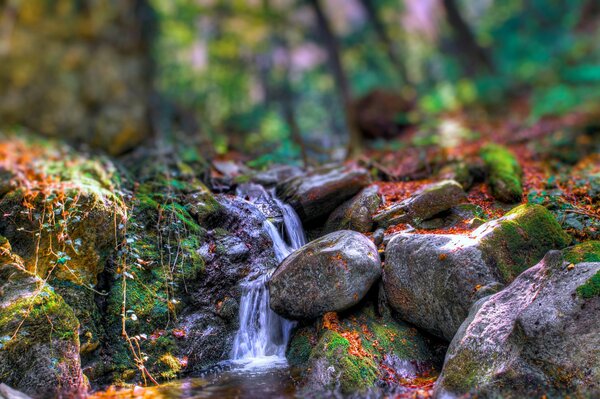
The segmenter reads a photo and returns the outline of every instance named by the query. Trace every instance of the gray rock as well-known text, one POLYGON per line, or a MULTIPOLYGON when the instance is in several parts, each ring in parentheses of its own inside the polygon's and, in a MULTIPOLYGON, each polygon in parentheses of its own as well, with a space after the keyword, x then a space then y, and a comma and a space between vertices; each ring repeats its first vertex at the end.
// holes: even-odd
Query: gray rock
POLYGON ((267 170, 263 172, 259 172, 251 176, 251 180, 256 183, 262 185, 266 187, 271 187, 275 186, 281 182, 304 174, 304 171, 300 168, 295 166, 289 165, 274 165, 267 170))
POLYGON ((385 234, 385 230, 380 228, 373 233, 373 236, 374 244, 377 246, 381 245, 384 241, 385 234))
POLYGON ((497 284, 498 280, 484 261, 475 239, 452 235, 400 234, 392 239, 386 249, 386 263, 384 267, 383 279, 387 297, 391 307, 398 311, 403 319, 425 329, 432 334, 451 340, 468 313, 470 307, 478 298, 478 286, 497 284))
POLYGON ((510 285, 500 292, 480 300, 473 308, 450 345, 442 373, 437 383, 435 393, 438 398, 473 396, 481 398, 566 397, 599 397, 600 389, 600 296, 587 294, 581 287, 591 284, 591 279, 599 277, 600 263, 581 263, 569 268, 558 251, 550 251, 540 263, 523 273, 510 285))
POLYGON ((394 236, 387 245, 385 253, 386 262, 383 271, 383 282, 390 305, 404 319, 446 340, 450 341, 468 314, 470 306, 483 296, 495 292, 513 279, 524 270, 538 262, 548 250, 564 248, 570 240, 552 216, 545 208, 535 205, 521 205, 503 217, 480 226, 471 236, 402 233, 394 236))
POLYGON ((375 215, 374 220, 378 226, 384 228, 401 223, 419 223, 449 209, 465 200, 466 195, 460 184, 452 180, 445 180, 440 182, 428 185, 409 198, 386 209, 375 215))
POLYGON ((0 399, 31 399, 29 396, 23 393, 13 389, 3 383, 0 383, 0 399))
POLYGON ((345 201, 350 198, 371 182, 370 175, 366 169, 351 167, 329 167, 318 169, 305 175, 292 178, 283 182, 277 186, 277 195, 285 202, 289 203, 296 211, 304 224, 309 224, 323 220, 336 208, 345 201))
POLYGON ((372 216, 377 210, 381 202, 377 186, 371 186, 364 189, 352 198, 341 205, 330 215, 325 225, 325 232, 331 232, 344 229, 354 230, 363 233, 371 231, 373 224, 373 220, 372 216))
POLYGON ((296 319, 308 319, 317 317, 327 312, 345 310, 359 302, 381 275, 381 264, 376 247, 366 236, 353 231, 345 230, 329 234, 304 246, 285 259, 274 273, 269 283, 271 309, 285 317, 296 319))

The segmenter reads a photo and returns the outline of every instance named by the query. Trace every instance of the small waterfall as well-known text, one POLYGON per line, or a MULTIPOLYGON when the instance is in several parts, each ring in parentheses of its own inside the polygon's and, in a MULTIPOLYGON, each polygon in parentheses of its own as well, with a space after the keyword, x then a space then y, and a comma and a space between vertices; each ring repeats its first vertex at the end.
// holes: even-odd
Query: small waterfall
MULTIPOLYGON (((235 338, 231 356, 233 360, 242 361, 246 367, 271 365, 275 363, 285 362, 285 352, 294 323, 278 315, 269 308, 269 292, 266 284, 273 271, 272 269, 258 278, 243 284, 240 308, 240 327, 235 338)), ((264 223, 264 228, 273 241, 273 247, 276 258, 279 263, 292 252, 304 245, 306 241, 300 220, 292 207, 275 198, 274 193, 269 194, 261 187, 267 200, 273 200, 283 215, 283 227, 285 231, 285 236, 268 218, 264 223)), ((253 201, 263 196, 254 196, 253 201)), ((251 188, 256 192, 256 187, 251 188)))

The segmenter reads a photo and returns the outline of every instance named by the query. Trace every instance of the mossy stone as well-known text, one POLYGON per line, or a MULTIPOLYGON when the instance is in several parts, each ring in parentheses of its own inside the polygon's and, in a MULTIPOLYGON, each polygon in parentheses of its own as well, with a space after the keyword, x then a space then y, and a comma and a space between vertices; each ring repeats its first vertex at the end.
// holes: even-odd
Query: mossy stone
POLYGON ((542 206, 533 204, 523 204, 513 209, 500 219, 487 223, 473 233, 479 238, 481 251, 488 262, 495 267, 502 280, 506 283, 510 282, 523 271, 539 262, 548 251, 554 249, 561 249, 567 246, 571 240, 570 236, 562 230, 560 225, 549 211, 542 206))
POLYGON ((488 144, 481 148, 480 155, 484 162, 489 174, 488 179, 492 194, 495 198, 502 202, 513 203, 521 201, 523 192, 522 181, 522 169, 515 155, 506 147, 496 144, 488 144))

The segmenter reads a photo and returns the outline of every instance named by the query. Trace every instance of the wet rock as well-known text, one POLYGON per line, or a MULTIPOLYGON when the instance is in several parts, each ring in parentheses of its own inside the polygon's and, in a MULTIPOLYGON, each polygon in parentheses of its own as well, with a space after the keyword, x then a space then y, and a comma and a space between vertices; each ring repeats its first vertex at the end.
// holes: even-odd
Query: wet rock
POLYGON ((282 182, 289 179, 303 175, 304 171, 300 168, 295 166, 289 165, 273 165, 267 170, 262 172, 258 172, 250 176, 251 181, 260 185, 267 187, 273 187, 282 182))
POLYGON ((428 185, 409 198, 386 209, 374 216, 374 220, 378 226, 384 228, 401 223, 417 223, 430 218, 457 205, 466 199, 466 195, 460 184, 452 180, 446 180, 440 182, 428 185))
POLYGON ((513 153, 505 147, 494 144, 488 144, 482 148, 480 154, 488 170, 488 182, 493 196, 501 202, 512 203, 520 202, 523 194, 522 181, 522 172, 520 164, 513 153))
POLYGON ((502 218, 487 223, 478 228, 470 237, 457 235, 415 234, 404 233, 394 236, 387 245, 385 255, 386 262, 383 272, 384 287, 390 304, 403 319, 447 340, 451 340, 459 327, 466 317, 472 304, 482 297, 496 291, 511 281, 520 273, 539 261, 548 250, 564 248, 569 243, 569 238, 546 209, 536 205, 521 205, 502 218))
POLYGON ((242 183, 236 189, 236 195, 252 203, 269 219, 281 220, 283 217, 281 209, 269 193, 265 189, 263 186, 252 183, 242 183))
POLYGON ((86 382, 81 371, 78 334, 79 324, 73 311, 53 289, 39 278, 25 270, 22 264, 18 263, 3 263, 0 267, 0 339, 0 380, 14 388, 34 397, 44 398, 65 397, 75 397, 85 392, 86 382))
POLYGON ((600 330, 597 321, 600 316, 600 291, 598 287, 600 272, 600 263, 580 263, 571 268, 563 260, 559 251, 553 251, 548 253, 540 263, 526 271, 502 291, 477 302, 450 345, 442 373, 437 383, 436 393, 438 397, 476 396, 481 398, 502 397, 507 399, 529 397, 596 397, 600 392, 600 330), (586 285, 592 285, 595 278, 596 294, 588 296, 584 294, 586 285))
POLYGON ((304 224, 322 221, 337 207, 357 193, 364 187, 370 184, 371 179, 367 170, 353 167, 325 167, 313 171, 303 176, 294 177, 277 185, 277 194, 283 201, 290 204, 296 211, 304 224))
POLYGON ((223 210, 218 219, 212 221, 206 242, 202 244, 199 251, 204 262, 204 271, 194 279, 186 281, 187 293, 186 297, 187 305, 181 312, 179 325, 186 333, 186 339, 178 341, 176 354, 181 357, 187 356, 190 366, 189 370, 199 370, 229 358, 235 334, 238 328, 238 310, 241 293, 240 283, 250 276, 261 274, 278 265, 273 251, 273 244, 263 227, 265 216, 254 206, 245 200, 224 195, 217 195, 216 198, 223 210))
MULTIPOLYGON (((343 314, 328 313, 314 323, 302 327, 294 331, 286 354, 289 364, 301 371, 300 396, 319 397, 330 397, 334 392, 344 394, 364 395, 369 390, 378 387, 384 391, 389 388, 383 380, 390 375, 407 382, 428 374, 434 374, 438 360, 431 348, 433 344, 414 328, 387 315, 378 315, 374 309, 375 305, 369 302, 343 314)), ((392 380, 393 389, 399 385, 392 380)))
POLYGON ((331 232, 346 229, 365 233, 371 231, 373 224, 373 220, 372 215, 375 213, 381 202, 377 186, 371 186, 364 189, 352 198, 341 205, 330 215, 325 224, 325 232, 331 232))
POLYGON ((317 317, 327 312, 344 310, 356 304, 361 300, 381 274, 381 264, 376 247, 366 236, 353 231, 345 230, 329 234, 306 245, 285 259, 274 273, 269 282, 271 309, 285 317, 295 319, 308 319, 317 317))

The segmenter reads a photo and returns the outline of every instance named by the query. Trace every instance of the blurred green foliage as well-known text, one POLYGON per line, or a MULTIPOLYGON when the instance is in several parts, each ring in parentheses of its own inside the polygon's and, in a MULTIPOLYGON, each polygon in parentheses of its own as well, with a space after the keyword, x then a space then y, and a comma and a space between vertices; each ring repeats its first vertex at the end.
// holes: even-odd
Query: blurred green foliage
MULTIPOLYGON (((327 61, 327 52, 320 40, 310 8, 305 1, 179 0, 150 0, 158 13, 161 26, 155 53, 159 73, 158 88, 170 99, 192 111, 199 121, 202 132, 210 137, 219 152, 237 149, 262 158, 257 163, 295 159, 300 155, 284 112, 284 99, 290 100, 302 138, 326 149, 344 141, 346 129, 343 114, 327 61)), ((425 115, 478 108, 498 113, 515 100, 527 99, 531 124, 548 115, 559 115, 592 107, 600 100, 600 44, 595 16, 586 14, 589 0, 492 0, 484 2, 457 1, 458 5, 477 42, 491 56, 492 70, 474 75, 462 70, 459 51, 461 43, 451 43, 452 29, 446 22, 439 2, 373 0, 383 25, 418 97, 418 111, 425 115), (406 17, 416 21, 415 7, 427 7, 421 30, 408 27, 406 17)), ((340 45, 343 64, 350 81, 352 95, 357 98, 375 88, 405 91, 408 85, 388 56, 385 46, 357 1, 342 3, 322 0, 340 45)))

